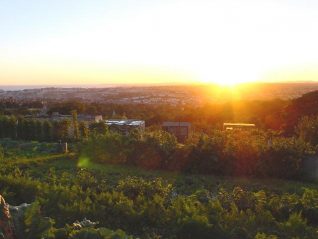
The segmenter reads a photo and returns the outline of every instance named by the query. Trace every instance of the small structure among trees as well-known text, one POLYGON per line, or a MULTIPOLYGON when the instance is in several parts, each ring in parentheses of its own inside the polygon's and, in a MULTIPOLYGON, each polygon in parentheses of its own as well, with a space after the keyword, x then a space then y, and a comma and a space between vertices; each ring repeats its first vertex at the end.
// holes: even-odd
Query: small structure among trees
POLYGON ((170 122, 166 121, 168 122, 163 122, 162 127, 163 125, 163 129, 176 137, 179 142, 183 142, 188 138, 191 128, 191 123, 187 122, 170 122))
POLYGON ((141 120, 127 119, 128 120, 118 119, 109 119, 111 120, 106 120, 105 123, 109 128, 111 130, 113 130, 124 134, 128 134, 130 131, 135 129, 143 131, 145 130, 145 121, 141 120))
POLYGON ((240 129, 250 129, 255 128, 255 124, 249 123, 223 123, 223 130, 227 130, 240 129))

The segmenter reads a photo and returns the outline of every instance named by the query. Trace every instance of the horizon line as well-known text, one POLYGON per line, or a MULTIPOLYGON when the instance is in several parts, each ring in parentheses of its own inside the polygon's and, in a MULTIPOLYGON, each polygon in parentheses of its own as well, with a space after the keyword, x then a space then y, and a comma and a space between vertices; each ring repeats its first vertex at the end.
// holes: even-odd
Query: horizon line
MULTIPOLYGON (((105 83, 100 85, 99 83, 95 84, 58 84, 52 85, 54 84, 11 84, 13 85, 6 84, 4 85, 0 84, 0 90, 4 90, 4 88, 21 88, 16 90, 32 89, 55 88, 105 88, 128 87, 145 87, 168 86, 187 86, 194 85, 198 86, 202 85, 203 86, 208 85, 219 86, 223 86, 219 84, 214 82, 207 83, 209 82, 186 82, 182 83, 178 82, 173 82, 169 83, 166 82, 162 83, 140 83, 130 84, 126 83, 110 84, 105 83)), ((236 86, 254 84, 254 85, 263 84, 318 84, 318 81, 259 81, 251 82, 244 82, 236 84, 236 86)))

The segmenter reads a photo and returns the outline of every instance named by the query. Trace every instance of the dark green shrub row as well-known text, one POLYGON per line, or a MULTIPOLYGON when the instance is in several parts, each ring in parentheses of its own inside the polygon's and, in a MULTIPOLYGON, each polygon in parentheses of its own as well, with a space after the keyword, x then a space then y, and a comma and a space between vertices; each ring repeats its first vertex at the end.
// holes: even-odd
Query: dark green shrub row
POLYGON ((138 166, 148 169, 159 169, 188 172, 192 173, 205 174, 234 175, 264 177, 293 178, 301 176, 303 161, 314 153, 314 148, 308 143, 298 138, 290 138, 274 136, 269 132, 257 131, 233 131, 229 132, 221 131, 216 131, 210 135, 197 135, 192 137, 183 145, 178 144, 175 137, 166 132, 158 131, 134 132, 127 136, 107 131, 105 134, 92 137, 81 146, 81 155, 89 159, 94 162, 103 163, 124 164, 138 166))

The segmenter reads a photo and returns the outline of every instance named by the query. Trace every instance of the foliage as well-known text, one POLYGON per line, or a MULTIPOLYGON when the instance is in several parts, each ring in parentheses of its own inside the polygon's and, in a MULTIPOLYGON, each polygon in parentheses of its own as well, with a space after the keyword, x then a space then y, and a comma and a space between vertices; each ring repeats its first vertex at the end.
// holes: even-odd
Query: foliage
MULTIPOLYGON (((255 181, 251 179, 246 182, 246 186, 238 181, 231 184, 228 179, 194 176, 178 174, 172 179, 163 173, 133 171, 128 168, 126 173, 119 167, 121 171, 117 171, 109 165, 100 165, 86 169, 76 167, 77 163, 68 158, 37 162, 29 160, 21 164, 21 159, 12 159, 12 165, 6 164, 0 168, 0 190, 9 203, 16 204, 23 202, 34 202, 25 217, 25 226, 26 238, 46 238, 50 239, 69 238, 130 238, 127 234, 142 238, 211 238, 211 234, 216 238, 268 239, 283 238, 317 238, 318 220, 318 190, 309 185, 307 189, 295 184, 295 190, 285 189, 276 182, 271 183, 271 187, 278 186, 274 189, 265 186, 264 181, 260 183, 259 188, 255 187, 255 181), (75 220, 86 218, 100 223, 97 228, 75 228, 71 225, 75 220), (100 171, 102 167, 110 167, 109 171, 100 171)), ((288 184, 294 185, 295 181, 288 184)))
POLYGON ((75 139, 78 140, 80 137, 80 133, 79 128, 78 117, 77 112, 78 111, 74 110, 70 113, 72 113, 72 127, 74 132, 73 133, 75 139))
POLYGON ((296 128, 296 132, 300 138, 301 139, 304 141, 309 143, 314 146, 318 145, 318 116, 303 116, 305 117, 301 118, 296 128))
MULTIPOLYGON (((25 118, 21 117, 17 118, 14 116, 0 116, 0 138, 7 138, 23 140, 29 140, 48 141, 67 140, 73 139, 73 136, 69 132, 70 122, 66 120, 60 121, 53 121, 53 122, 46 120, 37 120, 25 118)), ((76 116, 73 121, 76 130, 75 134, 78 133, 76 121, 76 116)))
POLYGON ((25 230, 25 238, 28 239, 36 239, 47 238, 52 234, 51 230, 54 223, 53 219, 41 217, 40 212, 40 206, 38 202, 36 202, 32 204, 30 208, 28 208, 24 216, 25 230))
POLYGON ((124 135, 109 131, 102 135, 99 134, 92 137, 81 146, 81 154, 95 162, 133 165, 148 169, 165 169, 184 172, 202 174, 215 174, 241 176, 291 178, 300 177, 304 160, 315 153, 314 149, 311 145, 300 139, 292 137, 285 137, 277 136, 270 132, 257 130, 253 131, 233 131, 229 132, 219 131, 215 131, 209 135, 204 134, 193 140, 189 141, 182 145, 177 143, 175 137, 166 132, 158 130, 152 130, 154 131, 134 132, 128 135, 124 135))
POLYGON ((5 154, 4 153, 4 149, 0 144, 0 161, 4 159, 5 154))

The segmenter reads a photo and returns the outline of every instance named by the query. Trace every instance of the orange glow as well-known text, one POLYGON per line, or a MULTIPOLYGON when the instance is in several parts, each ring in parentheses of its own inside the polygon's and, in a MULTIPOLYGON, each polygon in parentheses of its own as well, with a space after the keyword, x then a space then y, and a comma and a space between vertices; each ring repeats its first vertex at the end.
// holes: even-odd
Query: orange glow
MULTIPOLYGON (((151 84, 190 83, 214 83, 225 86, 233 86, 241 83, 265 81, 318 81, 317 61, 318 50, 317 46, 318 34, 316 27, 318 16, 315 9, 280 1, 248 1, 248 4, 238 3, 234 0, 224 1, 150 1, 146 5, 132 4, 124 8, 119 7, 111 10, 106 14, 97 14, 93 11, 88 11, 84 18, 82 13, 95 4, 88 2, 73 13, 72 4, 60 22, 55 20, 61 11, 51 12, 49 20, 39 16, 40 8, 31 14, 29 19, 24 19, 13 3, 11 11, 3 10, 3 20, 16 19, 2 30, 0 49, 0 85, 9 84, 39 84, 43 85, 78 84, 151 84)), ((99 1, 108 10, 110 1, 99 1)), ((43 3, 49 10, 52 3, 43 3)))

